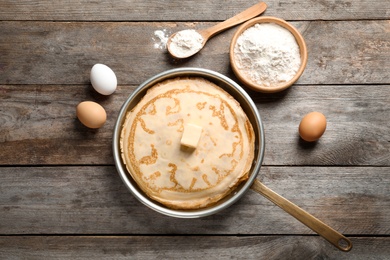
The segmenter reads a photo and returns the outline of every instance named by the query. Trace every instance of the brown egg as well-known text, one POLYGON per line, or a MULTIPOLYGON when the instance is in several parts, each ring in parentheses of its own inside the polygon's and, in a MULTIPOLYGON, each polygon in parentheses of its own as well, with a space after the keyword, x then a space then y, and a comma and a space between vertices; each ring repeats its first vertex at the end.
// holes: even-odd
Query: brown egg
POLYGON ((318 112, 312 112, 304 116, 300 123, 299 128, 299 133, 302 139, 306 141, 311 142, 318 140, 323 134, 325 131, 327 122, 325 117, 322 113, 318 112))
POLYGON ((89 101, 86 101, 82 102, 77 105, 76 112, 77 116, 81 123, 90 128, 99 128, 105 124, 106 120, 106 112, 102 106, 95 102, 89 101))

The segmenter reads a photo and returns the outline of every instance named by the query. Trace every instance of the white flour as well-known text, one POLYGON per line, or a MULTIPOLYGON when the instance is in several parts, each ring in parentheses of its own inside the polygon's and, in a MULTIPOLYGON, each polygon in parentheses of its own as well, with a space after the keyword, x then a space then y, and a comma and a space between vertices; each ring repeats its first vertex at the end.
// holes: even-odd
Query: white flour
POLYGON ((183 30, 178 32, 172 39, 170 45, 170 50, 174 56, 181 58, 187 57, 192 55, 199 51, 202 47, 203 41, 204 40, 202 36, 196 31, 191 29, 186 29, 188 30, 183 30))
POLYGON ((243 32, 238 38, 234 51, 238 69, 248 76, 251 81, 257 84, 265 86, 270 86, 277 85, 283 82, 287 82, 295 76, 301 65, 301 61, 299 47, 293 35, 286 29, 274 23, 264 23, 254 25, 243 32))
POLYGON ((154 37, 152 38, 154 42, 154 48, 157 49, 162 49, 160 50, 166 49, 166 45, 168 38, 167 32, 166 29, 162 29, 164 30, 158 30, 154 31, 154 37))

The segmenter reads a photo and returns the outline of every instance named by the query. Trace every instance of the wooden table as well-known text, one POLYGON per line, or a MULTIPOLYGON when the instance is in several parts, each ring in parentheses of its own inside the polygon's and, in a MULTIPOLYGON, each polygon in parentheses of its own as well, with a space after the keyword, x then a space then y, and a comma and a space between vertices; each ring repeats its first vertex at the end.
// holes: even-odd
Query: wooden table
POLYGON ((276 94, 263 94, 247 90, 258 107, 265 127, 266 143, 265 156, 259 177, 267 186, 300 206, 351 239, 355 247, 348 253, 341 252, 269 201, 250 190, 238 203, 215 215, 199 219, 175 219, 152 211, 136 200, 121 181, 115 169, 111 147, 113 128, 120 106, 137 86, 152 76, 166 70, 181 67, 197 67, 215 70, 237 81, 230 67, 228 54, 230 41, 237 27, 224 32, 211 39, 201 53, 185 61, 174 60, 167 54, 155 32, 162 31, 168 34, 187 28, 205 28, 226 19, 252 5, 257 1, 144 1, 138 0, 114 1, 70 0, 66 1, 0 0, 0 259, 187 259, 390 259, 390 253, 390 16, 390 7, 387 1, 268 1, 267 15, 286 19, 301 32, 307 43, 309 58, 305 73, 290 90, 276 94), (296 130, 301 118, 310 111, 321 111, 328 119, 327 131, 317 143, 309 144, 300 140, 296 130), (107 97, 97 94, 90 85, 89 72, 94 63, 103 63, 115 70, 119 85, 116 93, 107 97), (86 129, 75 117, 75 106, 85 100, 97 101, 107 110, 108 122, 99 130, 86 129))

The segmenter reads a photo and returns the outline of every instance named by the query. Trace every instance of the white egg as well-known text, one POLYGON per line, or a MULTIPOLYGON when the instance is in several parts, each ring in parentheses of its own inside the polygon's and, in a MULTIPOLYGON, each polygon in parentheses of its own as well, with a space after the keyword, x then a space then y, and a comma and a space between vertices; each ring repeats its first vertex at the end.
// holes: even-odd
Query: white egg
POLYGON ((117 87, 117 79, 115 74, 112 69, 107 66, 103 64, 96 64, 92 67, 91 71, 90 76, 91 83, 94 89, 99 93, 103 95, 109 95, 115 92, 115 91, 117 87))

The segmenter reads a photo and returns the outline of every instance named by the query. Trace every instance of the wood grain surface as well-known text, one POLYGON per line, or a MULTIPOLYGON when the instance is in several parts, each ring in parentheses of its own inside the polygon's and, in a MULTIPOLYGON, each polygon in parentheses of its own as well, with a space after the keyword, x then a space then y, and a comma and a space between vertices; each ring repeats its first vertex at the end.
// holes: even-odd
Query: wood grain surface
POLYGON ((0 259, 370 259, 390 259, 390 57, 390 7, 386 1, 332 1, 267 1, 268 9, 263 16, 274 16, 287 20, 300 31, 306 42, 309 54, 307 66, 301 78, 289 90, 275 94, 261 94, 245 88, 259 109, 265 132, 265 156, 258 180, 353 240, 353 249, 347 253, 342 252, 251 189, 236 204, 217 214, 199 219, 174 219, 152 211, 133 197, 122 182, 115 168, 111 149, 114 124, 122 104, 140 83, 165 70, 181 67, 198 67, 214 70, 238 81, 229 66, 229 45, 237 26, 212 38, 200 53, 188 60, 175 60, 168 55, 157 32, 167 35, 183 29, 200 29, 212 26, 246 9, 258 1, 191 1, 187 0, 157 1, 128 0, 114 1, 70 0, 66 1, 0 0, 0 259), (300 139, 297 131, 301 117, 312 111, 322 112, 328 119, 327 131, 317 143, 306 143, 300 139), (94 63, 104 63, 113 69, 118 79, 118 89, 112 96, 103 96, 93 90, 88 76, 94 63), (96 101, 106 109, 108 117, 106 124, 98 130, 87 129, 77 120, 75 110, 77 103, 86 100, 96 101))
MULTIPOLYGON (((0 227, 0 234, 151 234, 208 234, 239 234, 243 235, 266 234, 313 234, 313 232, 254 191, 249 190, 239 202, 218 214, 200 219, 178 219, 164 216, 149 209, 134 198, 123 184, 113 166, 96 166, 48 167, 2 167, 1 178, 3 196, 0 197, 0 209, 2 216, 0 227)), ((344 234, 375 235, 387 235, 390 231, 390 198, 390 181, 388 167, 269 167, 263 166, 258 177, 264 184, 344 234)))
POLYGON ((351 237, 355 244, 355 248, 347 254, 337 250, 323 239, 315 236, 181 236, 171 236, 166 236, 56 236, 0 237, 0 254, 9 259, 18 259, 26 256, 30 259, 146 259, 236 259, 338 259, 365 260, 369 259, 382 260, 387 260, 390 253, 389 246, 389 238, 367 238, 351 237))
MULTIPOLYGON (((5 20, 51 20, 116 21, 161 21, 172 20, 176 21, 225 20, 259 1, 236 0, 232 1, 216 1, 204 0, 199 3, 189 0, 152 1, 134 0, 117 1, 69 0, 64 3, 60 1, 40 0, 21 0, 17 1, 3 0, 0 3, 0 19, 5 20)), ((356 1, 343 0, 339 1, 326 0, 318 1, 313 0, 293 1, 281 1, 272 0, 266 1, 268 8, 266 15, 282 17, 289 20, 340 20, 363 19, 389 19, 389 7, 385 5, 383 1, 370 1, 366 0, 356 1)))

